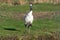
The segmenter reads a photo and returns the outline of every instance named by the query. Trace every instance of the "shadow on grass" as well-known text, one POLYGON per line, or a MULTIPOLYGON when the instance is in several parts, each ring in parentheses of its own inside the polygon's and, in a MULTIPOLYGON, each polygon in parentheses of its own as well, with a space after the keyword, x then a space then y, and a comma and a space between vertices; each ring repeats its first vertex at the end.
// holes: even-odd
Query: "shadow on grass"
POLYGON ((14 28, 3 28, 4 30, 15 31, 21 31, 14 28))

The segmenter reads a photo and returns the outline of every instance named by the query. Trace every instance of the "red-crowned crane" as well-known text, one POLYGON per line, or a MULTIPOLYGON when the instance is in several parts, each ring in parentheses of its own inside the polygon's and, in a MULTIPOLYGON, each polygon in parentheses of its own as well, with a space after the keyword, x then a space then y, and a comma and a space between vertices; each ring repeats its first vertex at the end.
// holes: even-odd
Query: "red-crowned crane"
POLYGON ((29 28, 32 27, 33 20, 33 16, 32 11, 33 13, 32 8, 32 3, 30 3, 30 9, 29 13, 26 14, 24 18, 25 24, 25 28, 29 28))

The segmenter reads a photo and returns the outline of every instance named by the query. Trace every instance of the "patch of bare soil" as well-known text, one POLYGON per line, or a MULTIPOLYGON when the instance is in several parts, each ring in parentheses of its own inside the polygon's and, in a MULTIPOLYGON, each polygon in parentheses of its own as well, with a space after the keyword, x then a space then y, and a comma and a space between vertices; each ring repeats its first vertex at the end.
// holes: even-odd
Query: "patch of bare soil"
MULTIPOLYGON (((48 18, 51 19, 55 17, 53 16, 57 16, 55 15, 60 14, 60 12, 34 12, 33 15, 34 15, 34 19, 44 18, 48 18)), ((4 18, 8 19, 9 18, 19 20, 24 19, 24 17, 26 13, 2 13, 4 14, 0 13, 0 20, 2 16, 2 18, 4 18)))

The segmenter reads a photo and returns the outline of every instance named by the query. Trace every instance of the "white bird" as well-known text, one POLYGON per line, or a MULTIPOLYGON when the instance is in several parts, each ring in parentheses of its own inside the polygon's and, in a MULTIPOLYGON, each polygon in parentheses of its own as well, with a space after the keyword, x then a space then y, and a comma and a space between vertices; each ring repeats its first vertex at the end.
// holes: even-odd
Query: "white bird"
POLYGON ((33 16, 32 11, 33 13, 32 8, 32 3, 30 3, 30 12, 25 15, 24 19, 25 23, 25 27, 30 28, 28 27, 32 27, 33 20, 33 16))

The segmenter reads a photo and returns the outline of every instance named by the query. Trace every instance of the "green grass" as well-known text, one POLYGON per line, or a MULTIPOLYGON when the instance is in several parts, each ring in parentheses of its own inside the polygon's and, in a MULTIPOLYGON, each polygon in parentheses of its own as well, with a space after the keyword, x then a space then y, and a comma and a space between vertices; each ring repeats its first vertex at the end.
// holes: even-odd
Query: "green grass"
POLYGON ((60 8, 60 5, 48 4, 44 3, 46 4, 42 3, 44 4, 37 4, 33 6, 35 12, 36 11, 60 11, 59 6, 60 8))
MULTIPOLYGON (((38 19, 34 20, 33 25, 33 27, 31 29, 31 33, 29 33, 34 35, 37 34, 37 35, 40 34, 45 33, 43 34, 48 33, 49 35, 50 32, 59 31, 60 29, 60 21, 57 21, 60 20, 60 19, 57 19, 60 17, 58 15, 55 20, 55 17, 54 19, 50 19, 46 18, 38 19)), ((10 19, 8 18, 9 19, 4 19, 0 20, 0 35, 20 35, 24 34, 25 29, 23 20, 10 19)))
MULTIPOLYGON (((8 16, 3 15, 5 16, 1 16, 3 12, 3 14, 7 13, 6 14, 8 13, 19 12, 28 12, 29 10, 29 6, 28 5, 24 5, 20 6, 21 5, 15 6, 10 6, 4 5, 0 7, 0 35, 15 35, 13 34, 19 35, 23 34, 23 33, 25 29, 23 20, 18 20, 11 18, 7 15, 8 16)), ((54 17, 56 18, 50 19, 46 18, 38 19, 34 20, 33 25, 33 27, 31 29, 31 34, 32 34, 36 35, 35 34, 39 35, 37 34, 47 33, 48 31, 48 33, 53 31, 57 31, 60 30, 60 15, 58 16, 54 17)), ((33 6, 33 10, 34 12, 47 11, 60 11, 60 5, 46 4, 34 4, 33 6)))
MULTIPOLYGON (((38 10, 38 12, 43 11, 60 11, 60 5, 58 4, 54 5, 52 4, 48 4, 44 3, 42 4, 33 4, 33 11, 37 12, 38 10)), ((2 7, 0 3, 0 11, 3 12, 3 11, 10 12, 28 12, 29 10, 29 5, 28 4, 26 5, 21 5, 23 6, 20 5, 14 6, 2 5, 2 7)))

